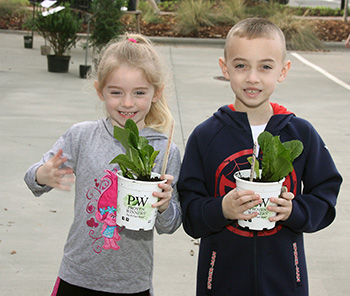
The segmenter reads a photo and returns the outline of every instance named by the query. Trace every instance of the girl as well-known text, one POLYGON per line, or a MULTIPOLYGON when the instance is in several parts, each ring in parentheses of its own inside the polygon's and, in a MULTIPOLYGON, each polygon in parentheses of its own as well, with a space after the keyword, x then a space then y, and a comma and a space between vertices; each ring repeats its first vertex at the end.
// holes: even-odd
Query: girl
MULTIPOLYGON (((123 127, 128 118, 134 119, 140 131, 140 135, 146 137, 155 150, 160 150, 154 168, 154 172, 160 172, 168 138, 164 135, 171 123, 172 117, 163 94, 164 80, 163 65, 159 55, 149 40, 140 35, 126 35, 119 41, 110 42, 102 53, 96 69, 95 88, 100 99, 104 102, 108 116, 100 120, 75 124, 61 137, 39 162, 32 165, 25 174, 25 182, 36 197, 55 188, 69 190, 75 180, 75 199, 74 220, 69 233, 57 281, 52 295, 150 295, 152 288, 153 254, 153 231, 130 231, 116 225, 116 190, 114 185, 117 181, 116 171, 119 168, 109 162, 117 155, 124 152, 123 145, 113 137, 113 126, 123 127)), ((178 148, 172 142, 166 175, 161 177, 168 181, 158 186, 164 191, 153 194, 160 200, 152 206, 159 208, 155 226, 158 233, 172 233, 181 225, 181 212, 178 202, 176 187, 180 164, 180 156, 178 148)))

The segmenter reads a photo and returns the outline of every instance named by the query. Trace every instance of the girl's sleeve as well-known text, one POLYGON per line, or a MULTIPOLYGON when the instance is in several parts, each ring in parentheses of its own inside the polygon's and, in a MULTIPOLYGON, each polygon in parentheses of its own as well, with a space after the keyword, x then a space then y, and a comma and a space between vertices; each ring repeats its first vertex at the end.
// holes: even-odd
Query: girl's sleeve
POLYGON ((36 173, 40 166, 41 166, 54 156, 61 148, 63 151, 63 156, 67 156, 68 160, 62 167, 65 166, 72 167, 74 170, 74 166, 72 162, 73 157, 72 156, 73 151, 72 146, 73 141, 74 137, 70 128, 70 130, 60 137, 59 139, 48 152, 45 153, 41 159, 41 160, 31 165, 28 169, 25 175, 24 180, 28 187, 36 197, 40 196, 44 193, 48 192, 53 189, 52 187, 39 185, 36 180, 36 173))
POLYGON ((336 212, 335 208, 340 188, 342 182, 342 178, 337 169, 334 163, 327 147, 319 135, 313 127, 309 125, 308 139, 304 139, 304 161, 303 171, 298 173, 302 175, 303 188, 301 194, 297 194, 293 200, 293 208, 289 219, 281 223, 296 232, 314 232, 323 229, 332 223, 335 218, 336 212))
POLYGON ((182 217, 177 188, 177 183, 179 175, 181 160, 180 153, 176 145, 172 143, 171 150, 169 156, 168 164, 166 174, 174 175, 174 179, 172 184, 173 192, 168 208, 162 213, 158 213, 155 225, 158 234, 162 234, 165 233, 170 234, 175 232, 180 226, 182 221, 182 217))

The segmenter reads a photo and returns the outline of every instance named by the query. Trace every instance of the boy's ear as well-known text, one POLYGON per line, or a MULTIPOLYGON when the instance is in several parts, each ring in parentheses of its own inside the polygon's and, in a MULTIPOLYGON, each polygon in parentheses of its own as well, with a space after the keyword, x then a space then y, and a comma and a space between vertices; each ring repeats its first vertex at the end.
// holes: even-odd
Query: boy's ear
POLYGON ((103 100, 104 102, 104 98, 101 91, 99 87, 99 83, 96 79, 94 83, 94 84, 97 94, 102 102, 103 100))
POLYGON ((224 76, 227 80, 229 80, 229 76, 227 66, 225 62, 225 59, 222 57, 220 57, 219 60, 219 64, 222 72, 224 76))
POLYGON ((284 81, 287 76, 287 74, 291 66, 291 61, 289 60, 288 59, 285 63, 285 64, 281 71, 280 76, 278 80, 278 82, 280 82, 284 81))
POLYGON ((152 101, 152 103, 156 103, 162 96, 164 88, 164 84, 156 91, 155 91, 152 101))

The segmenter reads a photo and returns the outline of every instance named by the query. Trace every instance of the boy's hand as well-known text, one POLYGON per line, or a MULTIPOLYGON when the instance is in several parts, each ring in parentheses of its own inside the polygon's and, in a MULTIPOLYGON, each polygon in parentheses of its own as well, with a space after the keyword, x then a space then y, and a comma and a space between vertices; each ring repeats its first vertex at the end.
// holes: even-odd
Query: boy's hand
POLYGON ((270 211, 276 212, 276 216, 275 217, 271 217, 270 216, 269 221, 273 222, 280 221, 284 221, 288 219, 292 211, 292 201, 295 195, 291 192, 284 192, 278 198, 272 197, 271 197, 270 201, 278 205, 276 206, 269 206, 266 208, 270 211))
POLYGON ((72 168, 59 168, 63 163, 67 161, 67 157, 62 157, 62 149, 60 149, 56 155, 55 155, 39 168, 36 173, 36 180, 38 184, 42 185, 46 185, 55 188, 67 191, 71 190, 71 185, 74 183, 75 179, 72 168))
POLYGON ((224 197, 222 203, 223 213, 226 219, 231 220, 238 220, 236 219, 244 220, 248 220, 256 217, 259 213, 244 214, 245 211, 252 208, 256 206, 262 202, 260 196, 253 191, 244 190, 238 191, 235 188, 228 193, 224 197))
POLYGON ((158 211, 161 213, 167 209, 169 205, 171 197, 172 197, 173 189, 171 185, 173 181, 174 177, 171 175, 164 175, 160 177, 163 181, 165 178, 168 182, 159 184, 159 188, 163 189, 162 192, 153 192, 153 196, 159 198, 160 200, 156 203, 151 206, 155 208, 158 207, 158 211))

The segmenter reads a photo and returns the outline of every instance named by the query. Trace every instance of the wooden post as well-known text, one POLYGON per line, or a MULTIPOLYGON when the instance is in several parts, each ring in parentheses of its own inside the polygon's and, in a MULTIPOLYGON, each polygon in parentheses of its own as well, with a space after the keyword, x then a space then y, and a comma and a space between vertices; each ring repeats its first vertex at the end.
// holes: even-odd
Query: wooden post
POLYGON ((344 11, 344 23, 347 24, 348 10, 349 3, 348 0, 345 0, 344 11))

